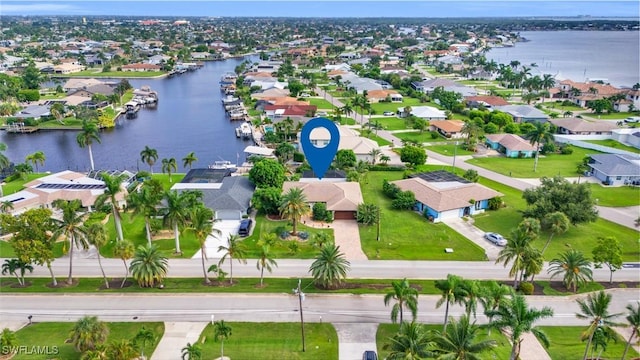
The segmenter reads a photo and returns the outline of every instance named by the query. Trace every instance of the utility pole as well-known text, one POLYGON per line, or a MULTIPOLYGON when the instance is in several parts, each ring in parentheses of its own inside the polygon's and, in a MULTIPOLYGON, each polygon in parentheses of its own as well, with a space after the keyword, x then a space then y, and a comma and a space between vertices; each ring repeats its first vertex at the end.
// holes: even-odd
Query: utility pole
POLYGON ((379 241, 380 241, 381 220, 380 216, 381 216, 380 206, 378 206, 377 213, 377 235, 376 240, 379 241))
POLYGON ((302 346, 302 351, 305 352, 306 350, 305 342, 304 323, 302 304, 303 299, 304 295, 301 290, 301 279, 299 279, 297 289, 295 289, 295 293, 297 293, 299 300, 299 308, 301 323, 302 346))
POLYGON ((455 167, 456 155, 457 151, 458 141, 456 141, 455 144, 454 148, 453 165, 453 171, 455 175, 455 167))

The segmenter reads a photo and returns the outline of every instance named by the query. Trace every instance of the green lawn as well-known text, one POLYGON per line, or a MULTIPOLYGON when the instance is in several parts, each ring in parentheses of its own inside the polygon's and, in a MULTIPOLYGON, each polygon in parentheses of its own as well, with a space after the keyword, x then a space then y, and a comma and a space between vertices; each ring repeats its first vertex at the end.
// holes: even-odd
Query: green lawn
MULTIPOLYGON (((638 232, 634 230, 603 219, 599 219, 593 223, 571 226, 566 233, 555 235, 544 255, 546 260, 551 260, 570 247, 583 252, 589 257, 599 237, 615 236, 620 242, 623 248, 622 257, 624 261, 636 261, 640 256, 640 249, 638 245, 638 232)), ((497 211, 488 211, 483 214, 474 216, 474 226, 488 232, 496 232, 508 237, 511 232, 522 220, 522 212, 526 207, 526 203, 522 197, 522 192, 507 186, 481 177, 480 183, 504 194, 503 200, 507 206, 497 211)), ((533 242, 533 246, 542 249, 550 234, 543 231, 538 239, 533 242)))
POLYGON ((562 105, 561 106, 562 102, 546 102, 542 104, 546 108, 558 110, 562 112, 569 111, 573 112, 585 110, 585 109, 577 105, 562 105))
MULTIPOLYGON (((479 330, 476 341, 480 341, 490 339, 495 340, 497 345, 495 348, 484 353, 479 357, 482 359, 486 359, 505 360, 509 359, 511 347, 509 341, 504 335, 497 331, 493 330, 489 336, 485 330, 479 330)), ((389 355, 390 351, 384 349, 385 344, 390 343, 390 338, 392 338, 399 328, 399 324, 379 324, 376 336, 376 341, 379 359, 384 359, 389 355)), ((439 324, 425 324, 425 326, 428 331, 441 332, 443 327, 439 324)), ((444 318, 444 310, 441 308, 443 316, 444 318)))
POLYGON ((31 173, 26 175, 25 179, 16 179, 12 181, 3 183, 2 185, 3 194, 6 196, 14 193, 19 191, 23 189, 25 184, 38 178, 50 175, 45 173, 31 173))
POLYGON ((583 116, 595 119, 618 120, 622 120, 628 117, 637 116, 639 115, 638 112, 617 112, 598 114, 591 112, 587 112, 582 114, 583 116))
POLYGON ((392 145, 391 144, 391 142, 379 136, 374 134, 370 134, 369 136, 366 136, 370 139, 374 141, 380 146, 392 145))
POLYGON ((609 187, 604 187, 599 184, 591 183, 591 190, 593 198, 598 200, 598 205, 613 207, 623 207, 640 205, 640 188, 631 186, 609 187))
MULTIPOLYGON (((168 174, 158 173, 153 173, 152 178, 157 180, 161 182, 165 190, 169 190, 174 184, 179 182, 185 177, 186 173, 173 173, 171 176, 171 181, 168 174)), ((142 170, 148 171, 148 167, 142 166, 142 170)), ((157 164, 153 166, 157 167, 157 164)), ((154 170, 159 170, 158 168, 154 170)))
POLYGON ((479 166, 501 174, 518 178, 529 178, 552 177, 559 175, 566 177, 577 177, 577 167, 585 156, 589 154, 597 154, 602 152, 586 149, 573 146, 573 153, 569 155, 553 154, 539 157, 537 172, 533 172, 534 158, 529 158, 517 159, 519 158, 494 157, 476 158, 468 160, 467 163, 479 166))
POLYGON ((374 118, 371 120, 373 123, 377 122, 386 130, 402 130, 407 129, 406 123, 405 119, 403 119, 396 117, 386 117, 382 118, 374 118))
MULTIPOLYGON (((568 296, 575 295, 572 290, 567 290, 563 287, 563 291, 559 291, 551 287, 549 281, 536 281, 537 284, 543 286, 543 294, 551 296, 568 296)), ((597 282, 589 282, 583 286, 579 286, 577 289, 577 293, 584 293, 593 292, 597 291, 604 290, 604 286, 597 282)), ((556 280, 560 281, 561 279, 557 278, 556 280)), ((615 280, 615 274, 614 277, 615 280)))
MULTIPOLYGON (((338 336, 332 324, 328 323, 320 323, 306 322, 304 328, 306 351, 302 353, 302 344, 300 323, 267 323, 227 322, 233 333, 224 343, 224 356, 233 359, 295 360, 314 359, 338 359, 338 336)), ((210 323, 203 331, 198 342, 202 348, 203 358, 208 359, 218 358, 221 353, 221 343, 214 340, 214 330, 210 323)))
POLYGON ((424 148, 427 150, 433 151, 438 153, 442 155, 450 156, 454 156, 454 152, 457 156, 467 155, 471 155, 475 154, 475 153, 462 148, 462 146, 453 144, 448 144, 444 145, 430 145, 424 148))
POLYGON ((304 101, 308 101, 311 105, 314 105, 318 107, 318 109, 332 109, 336 106, 333 105, 328 101, 323 98, 301 98, 300 100, 304 101))
POLYGON ((630 146, 621 143, 615 140, 611 139, 607 139, 605 140, 582 140, 584 141, 609 147, 621 150, 623 150, 635 153, 640 153, 640 149, 630 146))
POLYGON ((78 130, 82 128, 82 120, 77 119, 74 117, 69 117, 62 120, 62 123, 57 120, 51 120, 42 122, 38 124, 38 128, 49 129, 74 129, 78 130))
MULTIPOLYGON (((550 340, 550 346, 547 351, 553 360, 577 360, 582 359, 585 350, 586 342, 581 341, 581 334, 586 328, 587 322, 585 319, 585 326, 544 326, 538 327, 546 333, 550 340)), ((618 336, 617 342, 608 342, 607 350, 601 354, 604 359, 620 359, 624 350, 627 339, 618 336)), ((639 354, 631 347, 627 355, 627 359, 634 359, 639 354)), ((598 354, 596 353, 593 358, 598 354)))
POLYGON ((391 201, 382 192, 382 183, 385 178, 390 181, 401 179, 403 172, 378 172, 374 171, 368 173, 368 184, 362 187, 363 196, 365 202, 381 205, 381 240, 377 242, 377 231, 375 226, 360 226, 360 236, 363 250, 369 259, 426 260, 457 260, 480 261, 485 259, 483 250, 444 224, 440 223, 436 224, 428 222, 426 218, 416 212, 393 210, 390 206, 391 201), (444 248, 453 248, 455 253, 445 253, 444 248))
POLYGON ((397 132, 393 133, 394 136, 402 140, 404 140, 422 143, 427 142, 438 142, 447 140, 440 136, 434 139, 429 131, 425 131, 421 133, 417 131, 405 132, 397 132))
MULTIPOLYGON (((377 114, 381 114, 386 111, 391 111, 395 113, 399 108, 404 108, 407 106, 433 106, 432 104, 426 103, 422 103, 417 99, 413 98, 405 97, 402 102, 389 102, 375 103, 371 104, 371 109, 377 114)), ((357 109, 359 111, 361 110, 357 109)))
POLYGON ((340 122, 339 120, 340 125, 355 125, 356 123, 356 122, 353 118, 345 117, 341 117, 340 122))
MULTIPOLYGON (((52 350, 57 348, 59 353, 46 355, 28 354, 18 354, 12 358, 16 360, 29 359, 27 360, 46 359, 51 359, 54 354, 56 359, 72 360, 81 358, 81 354, 74 349, 73 344, 66 342, 74 325, 73 322, 48 322, 43 323, 35 323, 25 327, 16 332, 18 346, 26 346, 30 347, 35 346, 43 348, 47 347, 52 350)), ((155 339, 152 343, 145 344, 145 356, 152 354, 164 333, 164 324, 161 322, 127 322, 125 323, 107 323, 109 330, 109 335, 107 339, 106 344, 124 339, 133 339, 136 334, 143 326, 153 331, 155 339)))

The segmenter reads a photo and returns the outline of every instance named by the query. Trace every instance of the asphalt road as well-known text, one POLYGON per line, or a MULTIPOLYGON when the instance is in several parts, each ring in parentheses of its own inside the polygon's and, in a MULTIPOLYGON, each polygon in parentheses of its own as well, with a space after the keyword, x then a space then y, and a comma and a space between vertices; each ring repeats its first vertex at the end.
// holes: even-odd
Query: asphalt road
MULTIPOLYGON (((506 280, 511 279, 508 275, 509 267, 504 268, 502 264, 496 264, 492 261, 482 262, 448 261, 407 261, 385 260, 364 260, 351 262, 351 268, 348 274, 348 278, 399 279, 403 278, 416 279, 443 279, 449 274, 455 274, 470 279, 484 279, 506 280)), ((270 274, 265 273, 265 277, 290 278, 310 276, 308 270, 313 260, 284 259, 277 261, 278 267, 270 274)), ((168 277, 203 277, 201 259, 170 259, 168 277)), ((97 259, 74 259, 73 272, 74 277, 102 277, 97 259)), ((249 259, 245 265, 234 261, 234 277, 259 277, 259 272, 256 268, 256 260, 249 259)), ((121 260, 113 259, 102 259, 102 264, 108 277, 120 277, 124 275, 124 266, 121 260)), ((614 273, 614 281, 640 281, 640 269, 629 265, 614 273)), ((68 275, 68 258, 60 258, 53 263, 53 270, 56 277, 62 277, 68 275)), ((604 269, 593 269, 594 281, 609 281, 609 270, 604 269)), ((50 277, 47 267, 36 266, 33 273, 28 275, 32 277, 50 277)), ((545 269, 535 278, 541 280, 549 279, 547 272, 548 263, 545 263, 545 269)), ((216 264, 218 259, 208 259, 207 264, 216 264)), ((228 268, 228 261, 223 267, 228 268)))

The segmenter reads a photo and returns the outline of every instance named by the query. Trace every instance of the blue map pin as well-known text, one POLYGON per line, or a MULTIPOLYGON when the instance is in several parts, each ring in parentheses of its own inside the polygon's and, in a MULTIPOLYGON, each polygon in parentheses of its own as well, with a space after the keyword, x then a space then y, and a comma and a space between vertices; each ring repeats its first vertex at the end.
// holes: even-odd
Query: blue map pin
POLYGON ((337 152, 339 144, 340 138, 339 130, 335 123, 328 119, 321 117, 310 119, 302 128, 300 141, 304 153, 307 160, 315 174, 321 180, 325 173, 329 168, 337 152), (328 130, 330 135, 329 143, 323 147, 319 147, 313 144, 310 138, 311 131, 316 128, 324 128, 328 130))

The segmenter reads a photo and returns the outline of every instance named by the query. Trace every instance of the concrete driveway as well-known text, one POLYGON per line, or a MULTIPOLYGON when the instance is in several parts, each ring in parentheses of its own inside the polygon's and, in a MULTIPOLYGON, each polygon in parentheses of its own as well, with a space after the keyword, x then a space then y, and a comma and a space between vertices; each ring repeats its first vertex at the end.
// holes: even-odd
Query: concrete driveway
POLYGON ((339 342, 339 360, 361 360, 364 351, 369 350, 377 351, 376 344, 376 335, 378 324, 372 323, 359 324, 357 323, 333 323, 337 333, 339 342))
MULTIPOLYGON (((221 231, 221 234, 215 237, 211 236, 207 237, 206 243, 205 243, 207 258, 218 258, 222 257, 223 253, 218 251, 219 246, 222 245, 226 246, 229 236, 237 234, 239 229, 240 224, 240 220, 221 220, 216 222, 214 226, 217 229, 221 231)), ((193 258, 201 258, 202 256, 201 251, 199 250, 194 254, 193 258)))
POLYGON ((465 221, 461 218, 455 218, 451 219, 445 219, 443 222, 457 232, 475 243, 484 249, 489 261, 495 261, 499 252, 502 248, 484 239, 484 231, 476 227, 470 221, 465 221))

